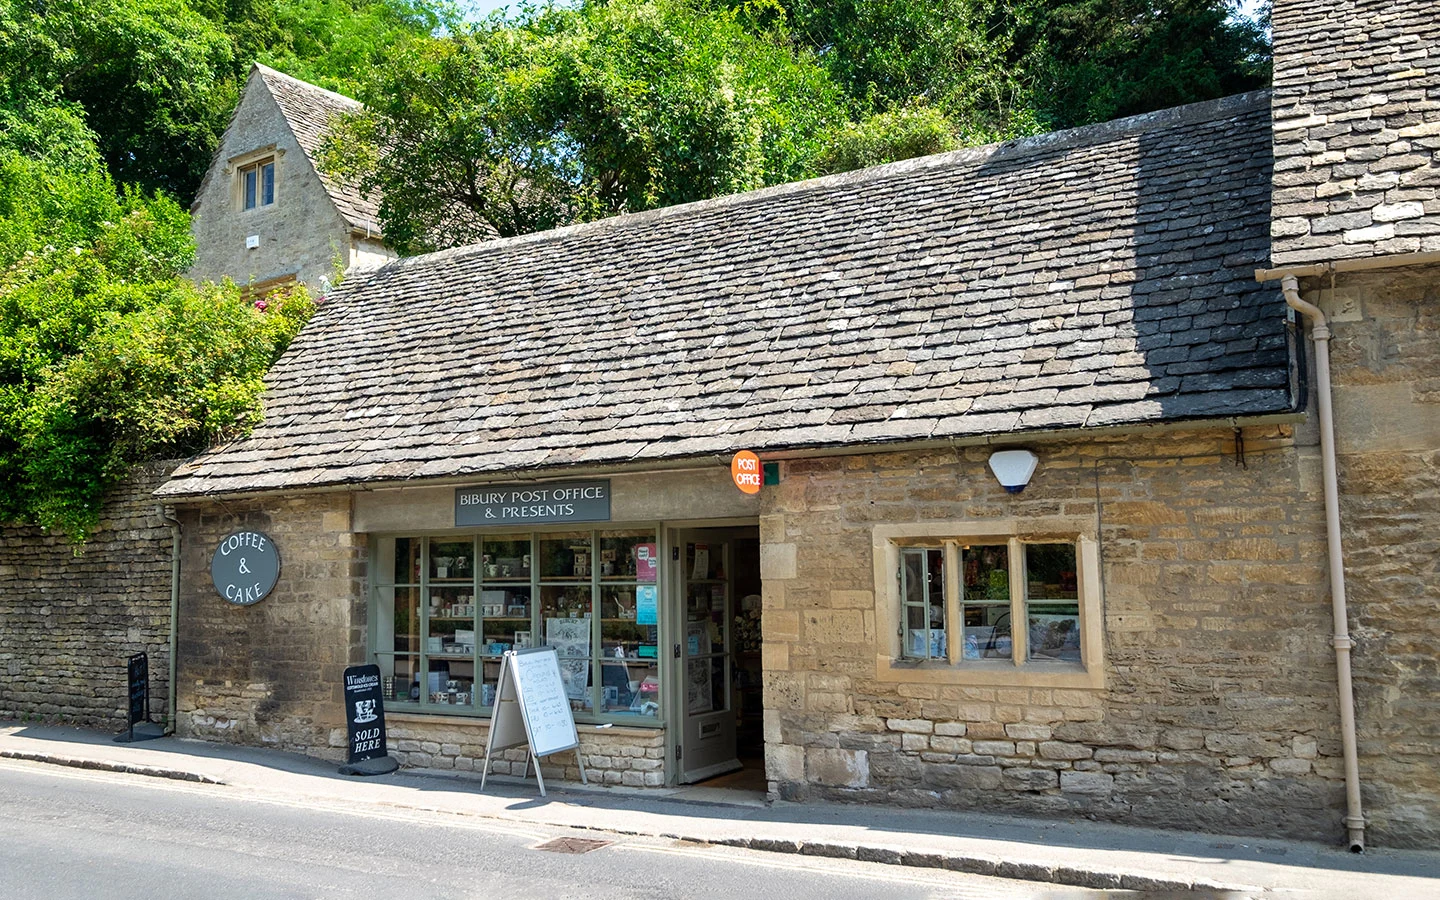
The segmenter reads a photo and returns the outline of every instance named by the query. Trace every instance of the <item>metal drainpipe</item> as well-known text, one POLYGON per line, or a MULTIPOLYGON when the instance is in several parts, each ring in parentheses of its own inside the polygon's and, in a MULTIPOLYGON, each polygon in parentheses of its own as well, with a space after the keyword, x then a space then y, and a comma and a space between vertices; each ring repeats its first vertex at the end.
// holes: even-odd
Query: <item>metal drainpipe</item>
POLYGON ((1334 629, 1333 643, 1336 658, 1347 803, 1347 815, 1343 818, 1349 834, 1349 850, 1363 853, 1365 820, 1363 816, 1359 774, 1354 701, 1350 654, 1353 642, 1348 633, 1348 619, 1341 537, 1328 344, 1331 334, 1325 317, 1319 308, 1300 298, 1297 279, 1293 274, 1282 277, 1282 291, 1288 306, 1311 319, 1315 356, 1327 543, 1334 629))
POLYGON ((172 533, 172 564, 167 695, 167 719, 168 733, 174 733, 177 725, 177 691, 176 686, 178 639, 177 627, 181 557, 181 523, 170 514, 164 507, 160 507, 161 518, 170 526, 172 533))

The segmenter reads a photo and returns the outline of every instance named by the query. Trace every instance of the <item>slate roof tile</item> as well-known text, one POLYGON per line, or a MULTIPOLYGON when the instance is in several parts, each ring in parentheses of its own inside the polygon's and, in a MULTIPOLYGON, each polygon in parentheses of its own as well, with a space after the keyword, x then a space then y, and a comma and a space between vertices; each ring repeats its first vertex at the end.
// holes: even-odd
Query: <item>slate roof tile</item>
POLYGON ((721 456, 743 448, 765 453, 1277 412, 1290 407, 1284 304, 1278 292, 1253 283, 1252 271, 1266 260, 1270 185, 1268 94, 1258 93, 1111 123, 393 262, 344 282, 270 373, 265 419, 250 438, 222 447, 181 468, 161 493, 178 496, 721 456))
POLYGON ((1389 254, 1440 251, 1440 14, 1434 0, 1276 0, 1273 11, 1274 53, 1274 244, 1272 264, 1277 267, 1389 254), (1401 184, 1413 185, 1416 191, 1402 200, 1394 191, 1401 184))
POLYGON ((377 237, 382 236, 378 216, 378 198, 371 194, 363 193, 355 185, 342 182, 320 171, 317 161, 322 141, 334 118, 364 108, 358 101, 305 82, 260 64, 253 66, 261 76, 299 144, 317 173, 336 208, 351 227, 377 237))

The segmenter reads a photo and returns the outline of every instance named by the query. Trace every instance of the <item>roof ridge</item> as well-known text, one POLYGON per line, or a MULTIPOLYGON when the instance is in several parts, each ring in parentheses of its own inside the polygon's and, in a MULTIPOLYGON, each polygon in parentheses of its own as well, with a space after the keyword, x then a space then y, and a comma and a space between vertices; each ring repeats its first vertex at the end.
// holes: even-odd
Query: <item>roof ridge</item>
POLYGON ((1261 108, 1269 109, 1270 89, 1260 90, 1139 114, 1133 116, 915 158, 649 210, 606 217, 602 219, 460 246, 391 261, 384 268, 401 268, 482 253, 497 252, 529 244, 561 240, 574 236, 620 227, 639 226, 701 210, 720 209, 786 195, 879 181, 905 176, 918 171, 966 162, 982 157, 1016 158, 1032 153, 1097 143, 1127 135, 1238 115, 1261 108))
POLYGON ((262 77, 277 76, 305 89, 324 94, 346 103, 362 107, 364 104, 359 100, 301 79, 258 62, 254 62, 251 69, 259 71, 262 77))

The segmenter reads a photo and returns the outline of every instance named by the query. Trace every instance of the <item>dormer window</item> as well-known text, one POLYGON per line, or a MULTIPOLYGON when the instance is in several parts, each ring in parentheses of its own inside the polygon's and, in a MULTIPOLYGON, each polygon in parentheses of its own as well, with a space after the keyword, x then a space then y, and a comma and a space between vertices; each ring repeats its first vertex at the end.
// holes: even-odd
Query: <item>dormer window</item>
POLYGON ((239 170, 243 203, 243 209, 248 210, 258 207, 272 205, 275 201, 275 159, 270 157, 243 167, 239 170))

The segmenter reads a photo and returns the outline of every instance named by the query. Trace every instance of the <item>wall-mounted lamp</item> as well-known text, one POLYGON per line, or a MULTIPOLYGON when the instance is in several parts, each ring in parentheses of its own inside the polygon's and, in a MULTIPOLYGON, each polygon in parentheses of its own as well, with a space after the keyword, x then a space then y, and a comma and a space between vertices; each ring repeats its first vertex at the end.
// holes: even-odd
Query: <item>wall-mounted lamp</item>
POLYGON ((1036 469, 1039 458, 1030 450, 1005 450, 992 453, 989 459, 989 467, 1001 485, 1008 493, 1019 493, 1025 488, 1036 469))

